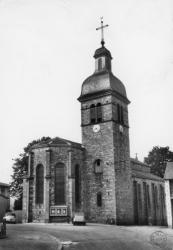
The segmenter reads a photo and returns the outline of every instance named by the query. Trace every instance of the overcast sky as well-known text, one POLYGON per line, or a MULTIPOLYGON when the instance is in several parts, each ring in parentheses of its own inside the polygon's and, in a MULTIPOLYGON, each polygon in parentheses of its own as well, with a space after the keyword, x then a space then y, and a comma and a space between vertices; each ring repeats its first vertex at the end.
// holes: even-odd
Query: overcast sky
POLYGON ((1 115, 0 132, 1 141, 0 146, 0 182, 9 182, 12 171, 13 158, 18 157, 28 143, 43 136, 53 137, 57 136, 76 141, 81 143, 80 112, 80 104, 77 100, 80 94, 82 82, 94 71, 94 52, 100 45, 100 32, 96 31, 96 27, 100 26, 99 18, 103 15, 105 24, 110 24, 105 33, 106 47, 111 51, 113 58, 112 64, 113 72, 126 85, 127 95, 131 102, 129 106, 130 140, 131 156, 135 157, 136 152, 141 161, 155 145, 168 146, 173 150, 173 26, 173 1, 169 0, 50 0, 0 0, 0 111, 1 115))

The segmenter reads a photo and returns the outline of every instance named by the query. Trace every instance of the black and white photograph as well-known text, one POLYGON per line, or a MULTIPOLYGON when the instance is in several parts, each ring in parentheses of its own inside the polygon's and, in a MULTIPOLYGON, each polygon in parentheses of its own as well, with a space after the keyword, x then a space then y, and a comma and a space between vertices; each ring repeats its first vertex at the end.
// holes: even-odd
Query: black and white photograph
POLYGON ((173 0, 0 0, 0 111, 1 115, 0 132, 0 250, 140 250, 173 250, 173 86, 173 0))

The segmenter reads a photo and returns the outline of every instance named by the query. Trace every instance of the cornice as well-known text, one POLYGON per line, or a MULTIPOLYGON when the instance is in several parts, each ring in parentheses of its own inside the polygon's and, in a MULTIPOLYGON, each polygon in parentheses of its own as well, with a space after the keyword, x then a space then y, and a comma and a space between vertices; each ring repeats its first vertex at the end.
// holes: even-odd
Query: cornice
POLYGON ((130 104, 130 101, 125 97, 121 95, 121 94, 116 91, 110 90, 102 90, 104 91, 93 92, 95 93, 90 93, 85 95, 81 95, 78 99, 78 101, 82 102, 80 103, 87 101, 100 98, 105 96, 112 95, 116 97, 126 103, 126 104, 130 104))
POLYGON ((129 126, 124 124, 121 124, 116 121, 113 119, 109 119, 109 120, 98 122, 100 123, 93 123, 81 124, 81 127, 89 126, 93 126, 97 124, 100 124, 109 122, 113 122, 117 124, 118 125, 120 125, 126 128, 129 128, 129 126))

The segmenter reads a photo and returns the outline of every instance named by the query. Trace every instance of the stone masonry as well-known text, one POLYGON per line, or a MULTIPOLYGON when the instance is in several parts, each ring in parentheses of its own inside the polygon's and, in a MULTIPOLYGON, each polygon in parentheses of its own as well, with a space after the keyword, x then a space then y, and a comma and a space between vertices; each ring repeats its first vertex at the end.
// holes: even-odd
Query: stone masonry
POLYGON ((41 142, 31 147, 28 162, 28 171, 24 177, 23 182, 23 222, 54 222, 67 221, 69 217, 72 219, 75 213, 84 213, 85 217, 87 221, 106 223, 110 220, 117 224, 142 224, 165 225, 166 221, 164 183, 162 179, 150 173, 150 168, 145 164, 140 162, 136 159, 130 159, 129 136, 128 106, 130 102, 127 97, 125 87, 121 81, 113 75, 111 64, 112 57, 110 51, 106 49, 102 42, 102 47, 96 50, 94 55, 95 61, 95 72, 85 80, 82 85, 80 97, 78 99, 81 104, 81 112, 82 144, 77 143, 57 137, 49 140, 45 142, 41 142))

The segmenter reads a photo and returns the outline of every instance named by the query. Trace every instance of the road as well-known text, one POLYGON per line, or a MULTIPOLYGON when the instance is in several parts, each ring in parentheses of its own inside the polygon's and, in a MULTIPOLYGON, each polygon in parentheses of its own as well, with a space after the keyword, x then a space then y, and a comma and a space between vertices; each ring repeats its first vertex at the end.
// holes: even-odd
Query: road
POLYGON ((120 226, 107 225, 95 224, 89 224, 86 226, 74 226, 70 224, 37 224, 32 223, 26 224, 7 225, 7 232, 8 236, 7 239, 0 239, 0 250, 31 250, 36 249, 52 250, 57 249, 58 245, 58 239, 63 243, 63 249, 86 250, 103 250, 101 249, 108 250, 112 249, 117 250, 159 250, 157 249, 173 250, 173 233, 171 229, 158 227, 148 227, 144 226, 139 227, 135 226, 130 227, 120 226), (157 237, 151 243, 151 235, 157 231, 161 231, 165 234, 166 240, 164 246, 159 243, 161 243, 157 237))

